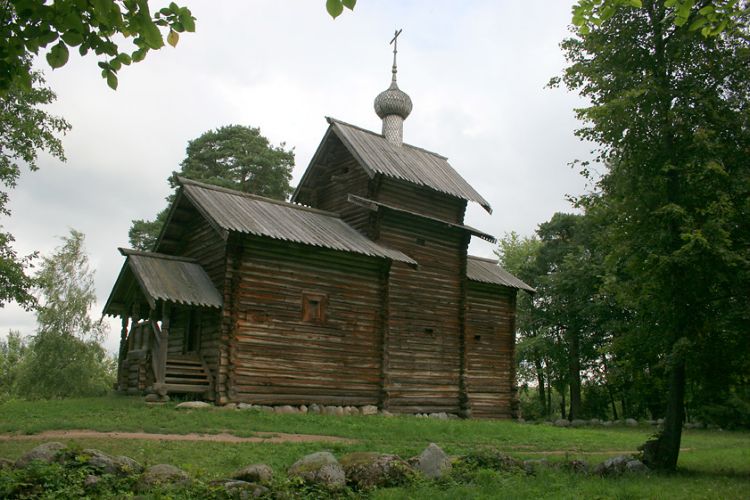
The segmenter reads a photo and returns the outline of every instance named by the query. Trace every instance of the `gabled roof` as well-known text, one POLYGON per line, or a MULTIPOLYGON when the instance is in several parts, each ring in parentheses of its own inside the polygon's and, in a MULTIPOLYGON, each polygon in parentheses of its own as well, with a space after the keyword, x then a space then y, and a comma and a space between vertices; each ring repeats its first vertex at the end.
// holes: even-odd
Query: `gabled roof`
POLYGON ((127 258, 103 311, 106 314, 116 315, 126 313, 125 308, 132 299, 131 294, 136 283, 152 310, 156 307, 156 301, 164 301, 179 304, 220 308, 223 302, 221 296, 202 267, 193 259, 184 258, 149 252, 144 252, 120 248, 119 252, 127 258))
MULTIPOLYGON (((476 202, 491 213, 491 205, 469 183, 454 170, 445 157, 417 147, 406 144, 400 146, 390 143, 381 135, 335 119, 327 117, 330 127, 320 146, 325 143, 331 132, 335 134, 371 177, 379 174, 428 188, 469 201, 476 202)), ((306 173, 299 185, 298 189, 305 183, 306 173)), ((295 200, 298 192, 291 198, 295 200)))
POLYGON ((221 231, 226 232, 232 231, 305 244, 341 251, 350 252, 415 264, 414 260, 399 251, 382 246, 372 241, 348 225, 336 214, 202 183, 182 178, 177 178, 183 193, 210 222, 221 231))
POLYGON ((496 237, 480 231, 470 226, 454 223, 408 210, 391 205, 352 194, 348 194, 348 201, 372 211, 377 211, 380 207, 407 214, 424 219, 456 228, 461 229, 492 243, 497 243, 496 237))
POLYGON ((483 258, 472 256, 468 256, 467 263, 467 277, 471 280, 485 283, 496 284, 518 289, 524 290, 533 293, 537 291, 501 267, 499 265, 497 260, 483 258))

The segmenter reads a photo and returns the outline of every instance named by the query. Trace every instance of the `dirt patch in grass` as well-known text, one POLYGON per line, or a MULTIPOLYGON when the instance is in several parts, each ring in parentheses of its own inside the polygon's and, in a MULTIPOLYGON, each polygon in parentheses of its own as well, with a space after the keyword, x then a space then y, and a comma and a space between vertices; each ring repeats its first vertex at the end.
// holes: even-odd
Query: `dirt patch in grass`
POLYGON ((292 443, 323 442, 353 444, 355 440, 332 436, 301 434, 294 434, 271 432, 255 432, 253 437, 240 437, 228 433, 212 434, 199 434, 195 433, 183 434, 171 434, 132 432, 103 432, 87 430, 51 430, 29 435, 11 434, 0 434, 0 441, 36 440, 43 439, 83 439, 87 438, 102 439, 125 439, 163 441, 200 441, 234 443, 292 443))

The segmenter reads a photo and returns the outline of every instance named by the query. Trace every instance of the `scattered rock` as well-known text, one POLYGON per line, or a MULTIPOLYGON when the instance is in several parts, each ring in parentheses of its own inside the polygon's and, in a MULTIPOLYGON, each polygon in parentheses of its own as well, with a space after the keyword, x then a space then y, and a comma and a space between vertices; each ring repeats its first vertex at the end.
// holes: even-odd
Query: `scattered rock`
POLYGON ((595 418, 593 418, 588 421, 589 425, 594 426, 598 426, 602 425, 602 420, 595 418))
POLYGON ((614 424, 614 422, 610 421, 605 421, 601 424, 605 427, 612 427, 614 424))
POLYGON ((561 467, 565 470, 575 473, 582 474, 587 474, 591 470, 589 465, 586 461, 575 459, 571 459, 573 460, 568 460, 562 463, 561 467))
POLYGON ((207 402, 201 401, 186 401, 188 402, 183 402, 176 405, 176 409, 201 409, 210 408, 214 406, 207 402))
POLYGON ((274 412, 274 408, 271 406, 262 405, 257 408, 261 410, 262 411, 268 413, 272 413, 274 412))
POLYGON ((100 477, 95 475, 89 475, 85 477, 84 482, 84 487, 86 490, 90 490, 95 488, 98 484, 100 481, 100 477))
POLYGON ((629 418, 625 420, 625 425, 631 427, 637 427, 638 425, 638 421, 632 418, 629 418))
POLYGON ((236 407, 240 410, 251 410, 256 409, 254 406, 254 405, 246 403, 239 403, 236 407))
POLYGON ((540 469, 549 467, 549 462, 545 459, 531 459, 523 461, 523 466, 526 473, 531 475, 536 473, 540 469))
POLYGON ((138 462, 126 456, 112 456, 96 449, 85 449, 77 455, 76 460, 87 464, 105 474, 124 475, 141 473, 144 469, 138 462))
POLYGON ((569 427, 570 425, 570 421, 566 419, 559 419, 555 421, 554 424, 557 427, 569 427))
POLYGON ((379 415, 383 416, 384 417, 394 417, 395 415, 389 411, 385 410, 381 410, 380 412, 379 410, 379 415))
POLYGON ((190 480, 186 472, 170 464, 159 464, 147 468, 140 478, 137 488, 140 491, 147 491, 157 486, 163 486, 167 485, 176 486, 183 486, 189 484, 190 480))
POLYGON ((649 471, 648 467, 640 461, 630 456, 621 455, 608 459, 597 466, 594 471, 597 474, 603 476, 618 476, 624 473, 645 473, 649 471))
POLYGON ((288 473, 290 477, 298 477, 310 484, 314 484, 322 486, 330 490, 337 490, 343 488, 346 481, 346 477, 343 469, 334 456, 329 452, 318 452, 306 456, 297 461, 289 468, 288 473))
POLYGON ((588 422, 581 419, 575 419, 571 421, 570 422, 570 426, 576 428, 584 427, 586 426, 588 422))
POLYGON ((430 478, 437 478, 448 472, 453 468, 449 457, 441 448, 434 443, 430 443, 424 451, 419 456, 416 460, 416 468, 426 476, 430 478))
POLYGON ((367 406, 363 406, 360 410, 361 415, 366 416, 375 415, 378 413, 378 409, 376 406, 372 405, 365 405, 367 406))
POLYGON ((460 419, 460 416, 456 414, 450 413, 448 415, 448 419, 451 420, 455 420, 460 419))
POLYGON ((259 484, 238 480, 232 480, 222 479, 224 480, 211 481, 211 486, 217 486, 223 488, 228 495, 232 498, 244 499, 261 497, 269 492, 268 488, 259 484))
POLYGON ((38 461, 46 463, 51 463, 56 461, 59 453, 67 447, 60 442, 49 442, 40 445, 34 448, 19 458, 15 463, 15 468, 22 468, 27 466, 33 461, 38 461))
POLYGON ((308 413, 316 414, 320 414, 321 412, 321 408, 320 406, 316 404, 311 404, 308 409, 308 413))
POLYGON ((307 406, 305 405, 301 405, 299 408, 300 412, 303 414, 307 414, 309 410, 307 406))
POLYGON ((338 406, 325 406, 322 413, 326 415, 341 416, 345 415, 344 414, 344 410, 342 407, 338 406))
POLYGON ((358 489, 363 490, 379 487, 391 487, 406 484, 414 477, 415 473, 412 467, 398 456, 371 452, 356 452, 345 455, 340 462, 345 472, 347 483, 358 489))
POLYGON ((281 406, 277 406, 274 411, 278 414, 292 414, 299 413, 299 410, 289 405, 285 405, 281 406))
POLYGON ((262 464, 252 464, 235 471, 231 476, 232 479, 256 483, 271 483, 273 476, 273 471, 268 465, 262 464))
POLYGON ((158 395, 154 393, 151 393, 146 395, 144 399, 146 403, 160 403, 162 398, 158 395))
POLYGON ((236 410, 238 406, 237 405, 236 403, 228 403, 220 407, 221 409, 226 410, 236 410))
POLYGON ((447 420, 449 415, 445 412, 439 412, 437 413, 433 413, 429 414, 429 417, 432 418, 442 420, 447 420))

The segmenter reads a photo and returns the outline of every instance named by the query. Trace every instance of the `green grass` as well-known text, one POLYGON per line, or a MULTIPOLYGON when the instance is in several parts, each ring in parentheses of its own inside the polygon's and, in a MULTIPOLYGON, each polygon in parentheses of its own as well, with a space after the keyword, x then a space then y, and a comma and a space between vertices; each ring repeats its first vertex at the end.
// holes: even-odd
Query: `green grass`
MULTIPOLYGON (((154 433, 212 433, 227 432, 241 436, 251 436, 257 431, 333 435, 357 440, 351 444, 311 443, 238 443, 184 442, 100 439, 76 439, 70 443, 83 447, 94 447, 109 453, 128 455, 145 464, 172 463, 187 470, 196 476, 209 479, 221 477, 246 464, 264 462, 281 472, 298 458, 313 451, 328 450, 339 456, 352 451, 381 451, 408 457, 418 454, 429 442, 437 443, 450 454, 462 454, 483 447, 492 447, 520 458, 547 458, 551 461, 576 458, 595 463, 625 451, 633 451, 652 434, 651 427, 563 429, 545 425, 524 425, 506 421, 458 420, 443 421, 408 417, 336 417, 316 415, 282 415, 217 409, 177 411, 173 404, 146 406, 140 398, 111 396, 99 398, 31 402, 13 401, 0 405, 0 433, 33 434, 48 430, 140 431, 154 433)), ((468 484, 423 482, 410 487, 381 490, 373 494, 375 498, 605 498, 750 498, 750 433, 693 430, 684 432, 678 474, 606 479, 576 475, 552 470, 530 476, 484 470, 474 475, 468 484)), ((17 441, 0 441, 0 457, 15 458, 45 439, 17 441)))

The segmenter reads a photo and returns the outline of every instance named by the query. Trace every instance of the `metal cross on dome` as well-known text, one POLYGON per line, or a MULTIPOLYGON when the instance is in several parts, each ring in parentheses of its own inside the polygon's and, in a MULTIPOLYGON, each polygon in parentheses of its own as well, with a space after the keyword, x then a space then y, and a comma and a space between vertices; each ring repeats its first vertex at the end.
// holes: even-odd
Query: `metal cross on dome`
POLYGON ((396 82, 397 65, 396 61, 397 51, 397 41, 398 37, 402 32, 402 28, 394 31, 394 36, 389 43, 394 45, 393 54, 394 52, 392 72, 393 73, 392 82, 396 82))

